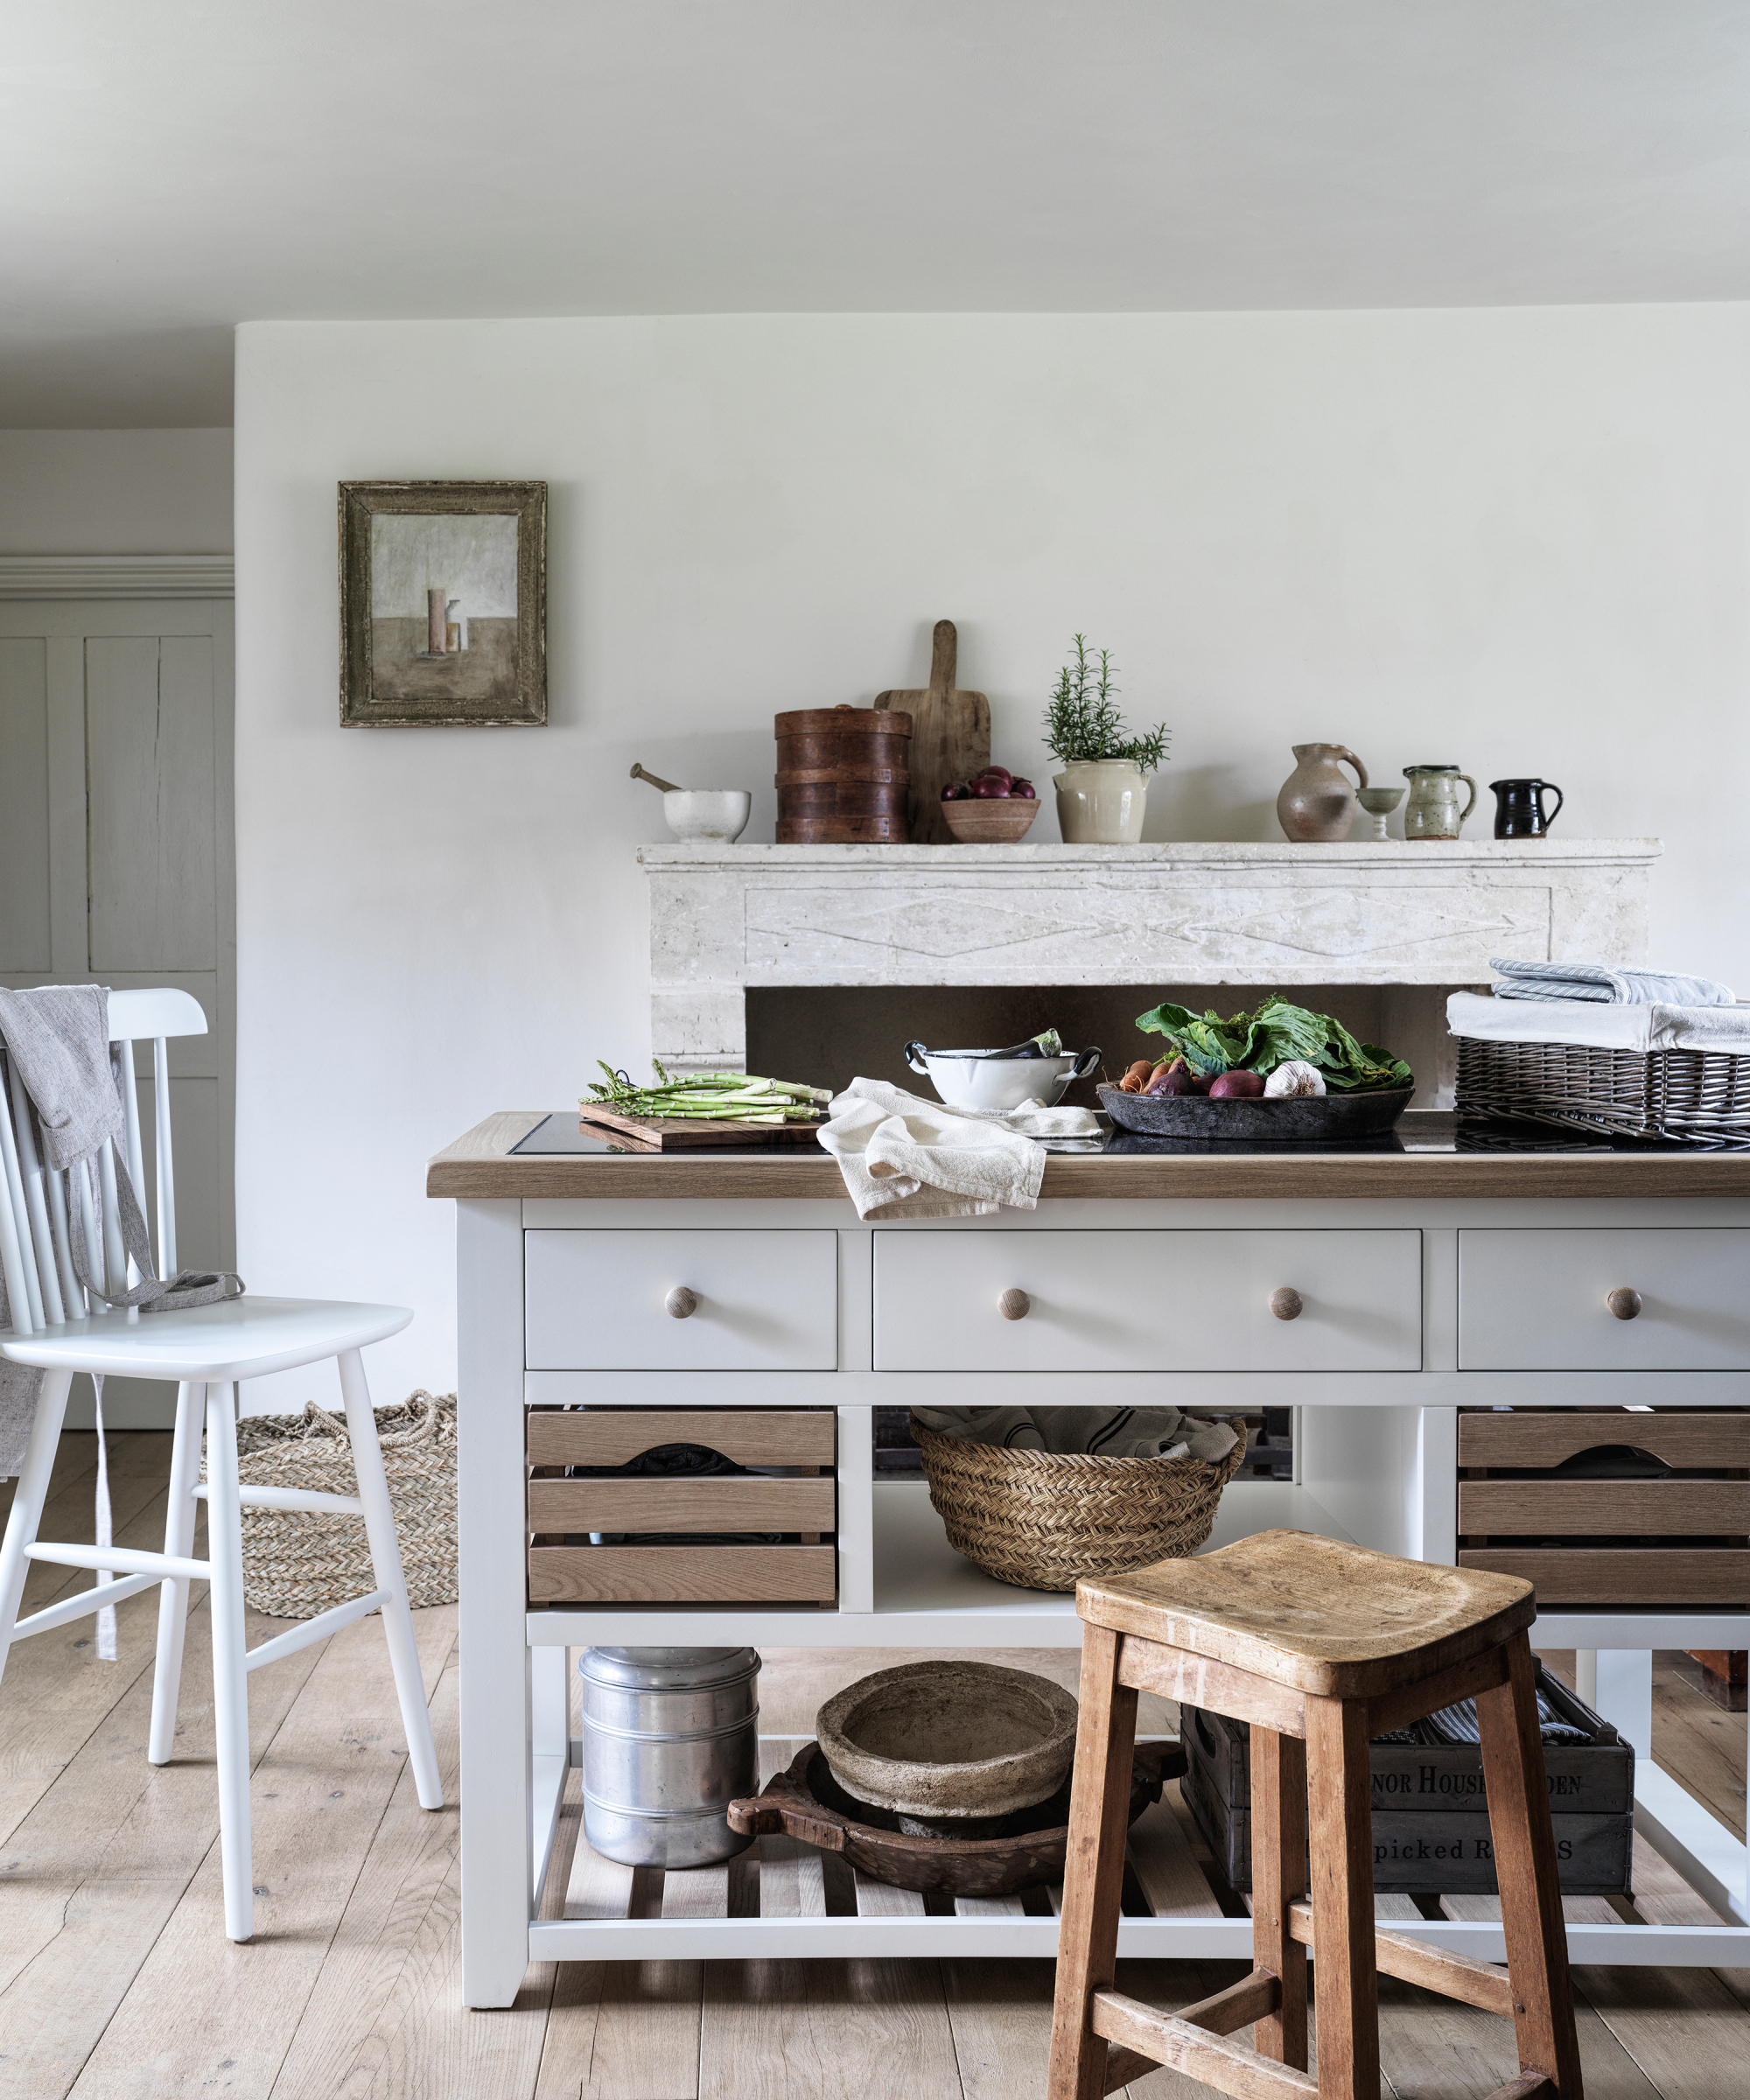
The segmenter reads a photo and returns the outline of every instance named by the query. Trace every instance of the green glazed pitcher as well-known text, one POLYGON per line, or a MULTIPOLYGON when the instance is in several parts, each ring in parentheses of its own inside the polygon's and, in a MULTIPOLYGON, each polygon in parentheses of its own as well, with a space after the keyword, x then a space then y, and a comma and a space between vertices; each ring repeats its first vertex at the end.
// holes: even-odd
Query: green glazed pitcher
POLYGON ((1407 766, 1402 770, 1410 785, 1404 817, 1405 839, 1459 839, 1463 823, 1475 808, 1478 792, 1475 781, 1452 765, 1407 766), (1460 808, 1460 783, 1469 788, 1469 799, 1460 808))

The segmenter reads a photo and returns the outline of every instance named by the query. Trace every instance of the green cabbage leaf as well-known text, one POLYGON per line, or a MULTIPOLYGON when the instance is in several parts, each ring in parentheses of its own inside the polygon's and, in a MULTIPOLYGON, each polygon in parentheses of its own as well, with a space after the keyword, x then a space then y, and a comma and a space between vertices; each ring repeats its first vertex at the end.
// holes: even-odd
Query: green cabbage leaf
POLYGON ((1414 1084, 1410 1066, 1387 1050, 1361 1042, 1334 1018, 1318 1014, 1272 994, 1252 1013, 1241 1012, 1224 1018, 1211 1008, 1201 1016, 1168 1001, 1137 1018, 1139 1030, 1163 1036, 1200 1080, 1237 1068, 1251 1069, 1264 1077, 1286 1060, 1300 1060, 1318 1068, 1332 1092, 1394 1088, 1414 1084))

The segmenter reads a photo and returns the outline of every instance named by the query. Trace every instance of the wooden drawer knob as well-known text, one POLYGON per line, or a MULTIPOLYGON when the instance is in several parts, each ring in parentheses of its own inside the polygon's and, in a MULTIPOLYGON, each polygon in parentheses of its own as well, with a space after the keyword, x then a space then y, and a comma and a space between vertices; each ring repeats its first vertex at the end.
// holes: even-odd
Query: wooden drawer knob
POLYGON ((1287 1321, 1298 1318, 1304 1309, 1304 1302, 1299 1292, 1291 1287, 1281 1287, 1272 1292, 1269 1300, 1270 1310, 1278 1320, 1287 1321))
POLYGON ((998 1309, 1004 1319, 1012 1321, 1026 1318, 1031 1308, 1031 1298, 1026 1292, 1017 1288, 1004 1290, 998 1300, 998 1309))
POLYGON ((1642 1310, 1642 1298, 1638 1292, 1631 1288, 1620 1287, 1609 1291, 1606 1302, 1612 1315, 1621 1321, 1635 1319, 1642 1310))
POLYGON ((666 1308, 670 1316, 677 1320, 686 1319, 696 1312, 699 1300, 696 1293, 686 1286, 677 1286, 670 1291, 666 1299, 666 1308))

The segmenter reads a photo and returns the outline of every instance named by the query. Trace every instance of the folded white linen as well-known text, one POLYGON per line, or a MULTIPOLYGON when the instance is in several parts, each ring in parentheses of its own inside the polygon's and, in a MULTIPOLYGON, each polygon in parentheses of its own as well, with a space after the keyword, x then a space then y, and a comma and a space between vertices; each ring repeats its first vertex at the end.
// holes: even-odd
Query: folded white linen
POLYGON ((818 1142, 836 1158, 859 1218, 984 1215, 1003 1208, 1035 1208, 1044 1169, 1045 1152, 1033 1139, 1092 1138, 1099 1133, 1098 1119, 1088 1110, 1046 1107, 1042 1099, 1005 1112, 956 1110, 917 1096, 891 1083, 859 1077, 829 1103, 829 1123, 818 1134, 818 1142))
POLYGON ((1227 1456, 1240 1438, 1234 1426, 1187 1414, 1173 1407, 1102 1409, 1091 1407, 1005 1407, 940 1409, 914 1406, 912 1411, 925 1427, 961 1439, 1015 1450, 1142 1458, 1194 1456, 1214 1463, 1227 1456))
POLYGON ((1645 1053, 1680 1049, 1750 1055, 1750 1004, 1684 1006, 1660 1003, 1620 1006, 1557 1000, 1537 1003, 1460 992, 1449 995, 1446 1012, 1452 1035, 1488 1040, 1553 1043, 1645 1053))
POLYGON ((1736 994, 1721 984, 1698 976, 1634 970, 1618 970, 1582 962, 1525 961, 1491 957, 1489 966, 1505 980, 1493 988, 1495 998, 1543 1002, 1562 1000, 1625 1005, 1659 1004, 1684 1007, 1728 1006, 1736 1003, 1736 994))

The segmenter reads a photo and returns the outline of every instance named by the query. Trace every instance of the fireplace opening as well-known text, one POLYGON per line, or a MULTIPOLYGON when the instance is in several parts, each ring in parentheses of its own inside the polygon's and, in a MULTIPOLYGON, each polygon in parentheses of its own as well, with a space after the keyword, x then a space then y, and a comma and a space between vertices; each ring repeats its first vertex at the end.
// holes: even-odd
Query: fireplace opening
MULTIPOLYGON (((1158 1054, 1162 1039, 1138 1031, 1136 1017, 1168 999, 1200 1013, 1211 1007, 1224 1014, 1253 1007, 1272 990, 1310 1009, 1333 1015, 1361 1040, 1391 1050, 1409 1061, 1418 1081, 1415 1108, 1451 1107, 1455 1051, 1444 1021, 1446 996, 1458 985, 1234 984, 1154 985, 972 986, 924 985, 748 987, 745 990, 746 1070, 842 1089, 859 1074, 928 1093, 928 1082, 908 1071, 904 1046, 915 1039, 932 1049, 1005 1047, 1054 1026, 1068 1050, 1099 1045, 1104 1075, 1116 1082, 1136 1059, 1158 1054)), ((1096 1107, 1099 1071, 1072 1086, 1065 1099, 1070 1103, 1096 1107)))

